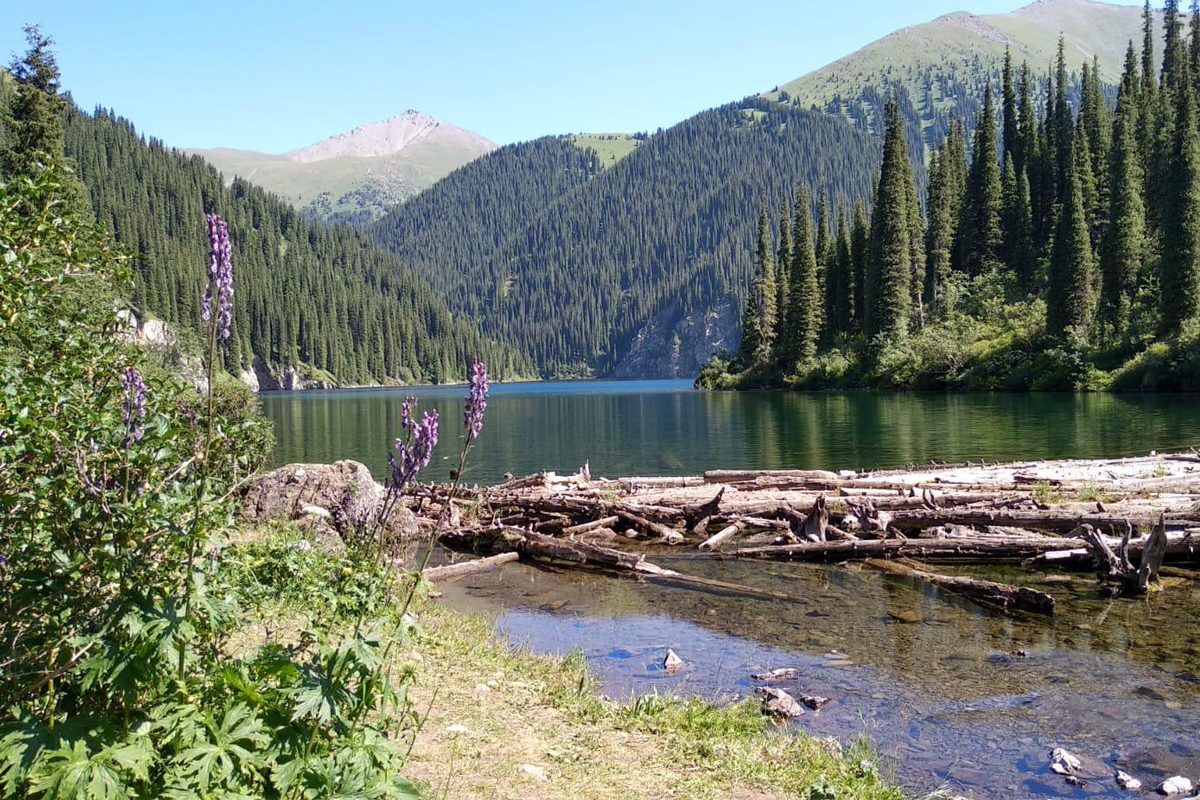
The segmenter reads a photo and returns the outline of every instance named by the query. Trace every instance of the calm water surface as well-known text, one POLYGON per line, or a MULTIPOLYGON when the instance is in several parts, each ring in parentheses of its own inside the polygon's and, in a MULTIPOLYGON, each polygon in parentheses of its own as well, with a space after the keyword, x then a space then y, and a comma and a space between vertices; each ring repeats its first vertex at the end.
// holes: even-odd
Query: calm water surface
MULTIPOLYGON (((723 698, 752 692, 749 673, 782 666, 798 667, 799 678, 783 687, 834 698, 832 705, 798 723, 805 731, 849 740, 863 733, 878 742, 887 771, 915 794, 943 787, 976 797, 1119 796, 1110 769, 1120 766, 1152 786, 1172 773, 1200 780, 1200 582, 1181 579, 1142 600, 1102 600, 1090 575, 989 571, 994 578, 1048 590, 1060 603, 1055 618, 995 614, 926 586, 862 571, 860 567, 696 561, 663 554, 655 560, 687 572, 773 589, 798 598, 790 603, 717 595, 587 573, 516 565, 448 587, 447 601, 494 615, 498 629, 515 642, 546 653, 583 649, 610 696, 676 690, 723 698), (1082 756, 1092 775, 1086 788, 1070 787, 1048 770, 1048 751, 1062 745, 1082 756), (688 662, 683 672, 668 678, 659 667, 668 646, 688 662)), ((684 381, 494 386, 487 422, 470 478, 481 482, 548 469, 571 472, 587 460, 596 475, 695 474, 711 468, 872 468, 923 462, 1119 455, 1200 446, 1200 403, 1190 396, 696 393, 684 381)), ((277 427, 279 463, 354 458, 382 475, 405 389, 263 394, 264 406, 277 427)), ((461 386, 411 391, 443 417, 437 476, 446 475, 461 425, 461 386)))
MULTIPOLYGON (((887 468, 929 461, 994 460, 1115 455, 1200 446, 1200 397, 1183 395, 964 394, 864 393, 759 393, 695 392, 688 381, 520 383, 494 386, 484 433, 472 458, 471 480, 494 481, 507 472, 520 476, 544 469, 571 472, 588 460, 594 474, 608 476, 697 474, 712 468, 887 468)), ((263 393, 262 401, 277 430, 277 462, 327 462, 345 457, 361 461, 382 476, 389 448, 400 428, 400 404, 407 393, 417 396, 423 409, 436 408, 442 419, 442 439, 436 454, 443 478, 460 445, 463 387, 263 393)))

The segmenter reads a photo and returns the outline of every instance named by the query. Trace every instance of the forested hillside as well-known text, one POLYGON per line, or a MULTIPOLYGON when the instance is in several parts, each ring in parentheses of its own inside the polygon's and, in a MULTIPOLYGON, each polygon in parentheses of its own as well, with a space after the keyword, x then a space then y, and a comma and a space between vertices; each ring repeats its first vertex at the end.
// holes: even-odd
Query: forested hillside
POLYGON ((118 242, 135 255, 135 308, 190 330, 198 324, 205 269, 204 212, 217 211, 228 220, 233 236, 239 298, 227 366, 235 373, 256 366, 263 377, 293 368, 308 379, 342 384, 462 380, 471 356, 485 357, 507 377, 532 372, 521 356, 484 338, 471 324, 454 318, 442 302, 397 259, 346 227, 325 227, 308 221, 282 201, 239 179, 226 188, 215 170, 198 157, 187 156, 138 134, 131 123, 102 109, 90 115, 71 106, 66 113, 66 150, 90 194, 97 221, 113 229, 118 242))
POLYGON ((1081 64, 1081 101, 1072 104, 1063 40, 1041 113, 1026 72, 1005 61, 1000 98, 987 87, 970 148, 960 126, 955 126, 934 156, 923 213, 897 101, 886 103, 883 164, 869 219, 861 210, 851 224, 842 213, 833 233, 820 220, 815 238, 807 209, 797 216, 787 241, 776 243, 764 213, 760 214, 756 280, 746 306, 742 349, 730 364, 713 363, 700 380, 709 386, 868 386, 993 389, 1200 389, 1200 8, 1194 4, 1190 25, 1174 0, 1168 0, 1162 19, 1163 58, 1154 57, 1159 18, 1145 10, 1140 52, 1129 42, 1115 107, 1107 103, 1095 60, 1081 64))
POLYGON ((660 311, 701 312, 740 296, 749 273, 754 232, 753 212, 764 197, 776 208, 791 196, 791 187, 800 181, 827 193, 831 201, 868 197, 878 163, 878 143, 831 117, 758 99, 706 111, 653 136, 611 167, 597 172, 594 156, 562 140, 548 139, 508 148, 460 169, 411 202, 397 208, 372 228, 373 236, 411 261, 416 271, 444 292, 451 307, 479 321, 486 334, 522 347, 546 374, 606 373, 621 358, 639 327, 660 311))

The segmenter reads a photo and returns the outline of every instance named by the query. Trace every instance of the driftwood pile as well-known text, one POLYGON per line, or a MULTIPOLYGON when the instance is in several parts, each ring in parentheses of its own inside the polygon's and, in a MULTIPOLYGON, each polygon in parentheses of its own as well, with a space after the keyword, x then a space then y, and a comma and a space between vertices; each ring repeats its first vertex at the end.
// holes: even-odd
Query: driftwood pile
MULTIPOLYGON (((1122 593, 1144 592, 1155 582, 1163 562, 1200 562, 1200 454, 1186 453, 1118 459, 959 465, 869 473, 808 470, 714 471, 696 477, 596 479, 586 467, 570 477, 543 473, 461 493, 450 512, 453 523, 440 537, 452 549, 477 553, 516 552, 523 558, 577 563, 720 590, 787 599, 777 593, 690 576, 654 565, 648 558, 668 552, 698 559, 858 560, 875 569, 932 584, 991 606, 1049 613, 1054 598, 1035 590, 936 572, 929 563, 1015 563, 1096 569, 1122 593)), ((443 487, 430 487, 412 507, 427 528, 444 515, 447 493, 443 487)))

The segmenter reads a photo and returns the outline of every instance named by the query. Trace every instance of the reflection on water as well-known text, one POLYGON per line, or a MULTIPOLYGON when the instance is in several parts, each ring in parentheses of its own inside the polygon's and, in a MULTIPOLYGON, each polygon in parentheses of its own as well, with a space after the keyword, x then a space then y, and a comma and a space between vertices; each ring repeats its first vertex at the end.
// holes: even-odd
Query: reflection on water
POLYGON ((944 784, 977 797, 1118 795, 1107 769, 1117 765, 1149 781, 1175 773, 1200 774, 1200 583, 1178 585, 1140 601, 1101 601, 1088 577, 1024 576, 1056 596, 1060 607, 1054 618, 995 614, 926 586, 882 576, 856 567, 665 560, 692 573, 788 592, 796 602, 763 601, 680 589, 574 570, 562 572, 517 565, 446 587, 449 603, 494 614, 499 628, 515 641, 543 653, 582 649, 611 697, 674 689, 716 698, 752 693, 751 673, 784 666, 798 667, 798 679, 781 686, 835 699, 831 705, 799 722, 809 732, 847 739, 866 733, 878 743, 897 779, 914 791, 930 791, 944 784), (1048 771, 1048 752, 1058 745, 1091 758, 1099 775, 1086 789, 1074 789, 1048 771), (669 678, 658 666, 669 646, 688 662, 685 670, 669 678))
MULTIPOLYGON (((876 468, 924 462, 1098 456, 1186 448, 1200 443, 1200 403, 1185 395, 826 393, 697 393, 684 381, 513 384, 494 386, 483 436, 473 457, 472 480, 495 481, 507 471, 519 476, 544 469, 571 472, 589 460, 594 474, 609 476, 694 474, 713 468, 876 468)), ((463 387, 383 389, 263 394, 264 408, 277 427, 277 463, 331 461, 347 457, 364 462, 382 476, 388 449, 399 432, 399 402, 410 392, 441 413, 444 434, 437 453, 438 477, 444 477, 460 441, 463 387)))

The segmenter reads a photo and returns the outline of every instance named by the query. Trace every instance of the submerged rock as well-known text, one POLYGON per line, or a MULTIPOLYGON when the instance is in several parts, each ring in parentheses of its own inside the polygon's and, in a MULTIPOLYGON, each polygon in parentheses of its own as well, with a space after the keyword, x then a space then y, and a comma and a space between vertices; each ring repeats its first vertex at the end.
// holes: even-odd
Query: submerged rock
POLYGON ((1117 770, 1115 778, 1116 782, 1121 789, 1128 791, 1137 791, 1141 789, 1142 785, 1141 781, 1129 774, 1121 770, 1117 770))
POLYGON ((802 706, 786 691, 769 687, 760 687, 755 691, 763 700, 763 710, 768 713, 785 718, 797 718, 806 714, 802 706))
POLYGON ((750 677, 752 680, 765 682, 772 681, 790 680, 795 678, 798 671, 794 668, 779 668, 760 673, 752 673, 750 677))
POLYGON ((1193 791, 1194 786, 1191 780, 1182 776, 1173 776, 1160 784, 1157 791, 1164 796, 1172 797, 1189 794, 1193 791))
POLYGON ((663 668, 669 674, 673 674, 677 672, 685 666, 685 661, 669 648, 663 662, 663 668))
POLYGON ((1056 748, 1051 752, 1050 766, 1051 770, 1060 775, 1070 775, 1078 771, 1082 766, 1082 762, 1077 756, 1062 748, 1056 748))

